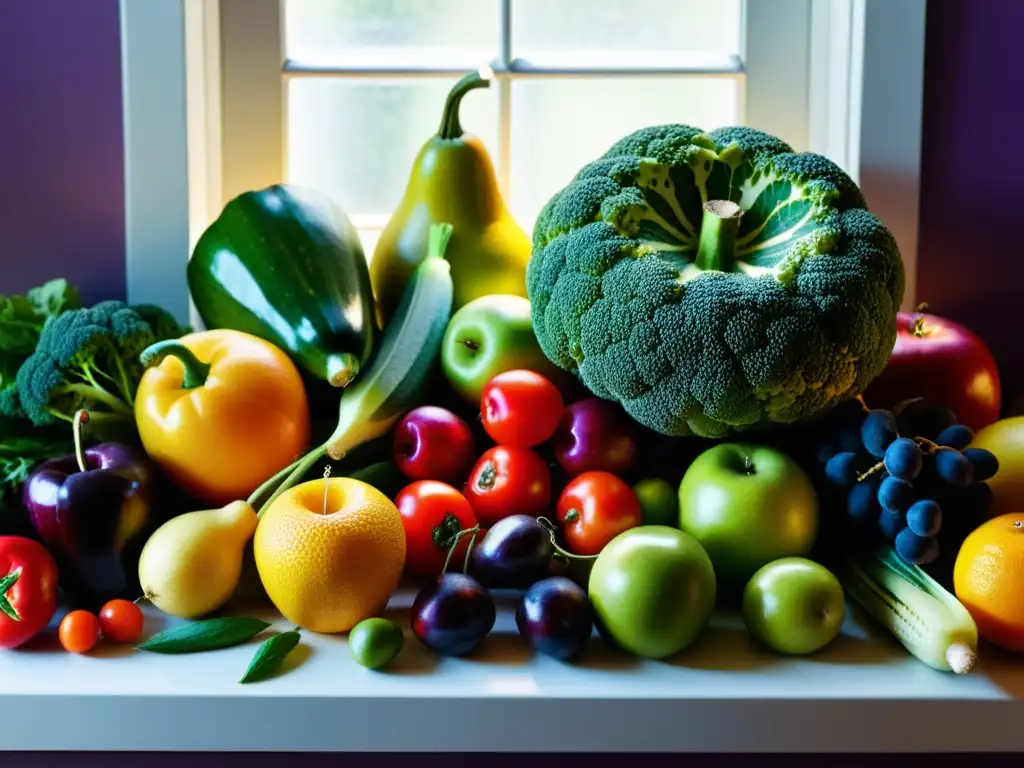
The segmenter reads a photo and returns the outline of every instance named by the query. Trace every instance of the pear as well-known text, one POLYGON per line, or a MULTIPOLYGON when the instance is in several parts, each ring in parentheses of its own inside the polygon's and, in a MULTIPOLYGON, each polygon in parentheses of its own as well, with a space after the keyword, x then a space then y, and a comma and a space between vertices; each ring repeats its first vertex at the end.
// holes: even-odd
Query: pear
POLYGON ((427 254, 430 225, 446 221, 454 228, 444 256, 450 265, 454 288, 453 312, 478 297, 493 294, 511 294, 527 297, 525 274, 531 251, 531 240, 512 217, 501 194, 491 158, 480 138, 463 131, 458 114, 463 97, 474 89, 488 87, 494 72, 487 67, 463 78, 449 91, 438 132, 424 143, 413 164, 404 195, 379 238, 369 267, 379 324, 385 326, 397 307, 410 276, 427 254))
POLYGON ((146 542, 139 559, 139 578, 144 594, 151 603, 167 614, 188 619, 199 617, 218 609, 232 596, 240 580, 245 549, 256 529, 258 518, 256 510, 246 501, 234 501, 220 508, 188 512, 173 518, 160 526, 146 542))

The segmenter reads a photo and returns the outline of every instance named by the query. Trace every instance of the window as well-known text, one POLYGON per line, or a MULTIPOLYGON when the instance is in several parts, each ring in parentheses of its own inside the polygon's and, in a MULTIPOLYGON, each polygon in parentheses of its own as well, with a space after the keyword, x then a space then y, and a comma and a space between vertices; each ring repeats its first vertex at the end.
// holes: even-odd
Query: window
POLYGON ((459 76, 487 64, 496 72, 490 89, 471 92, 463 104, 463 128, 481 137, 490 151, 506 201, 527 232, 541 206, 578 168, 630 130, 661 122, 685 122, 710 129, 725 124, 750 124, 785 138, 795 149, 826 153, 859 181, 872 207, 895 232, 908 266, 908 305, 913 299, 924 16, 924 0, 597 0, 146 0, 122 0, 124 58, 129 290, 133 299, 159 299, 181 314, 188 308, 181 264, 195 239, 228 199, 241 192, 281 181, 308 184, 332 195, 359 227, 370 256, 377 235, 403 193, 417 150, 437 128, 445 95, 459 76))

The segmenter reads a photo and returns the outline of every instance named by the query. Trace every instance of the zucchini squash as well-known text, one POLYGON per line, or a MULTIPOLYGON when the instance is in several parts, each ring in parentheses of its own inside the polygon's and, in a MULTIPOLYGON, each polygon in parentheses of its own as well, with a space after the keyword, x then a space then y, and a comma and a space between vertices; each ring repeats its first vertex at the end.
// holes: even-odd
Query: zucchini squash
POLYGON ((377 339, 376 315, 366 258, 358 235, 348 216, 326 195, 304 187, 280 184, 244 193, 231 200, 198 240, 186 271, 191 297, 207 328, 228 328, 253 334, 282 348, 307 374, 341 388, 351 382, 370 359, 377 339))

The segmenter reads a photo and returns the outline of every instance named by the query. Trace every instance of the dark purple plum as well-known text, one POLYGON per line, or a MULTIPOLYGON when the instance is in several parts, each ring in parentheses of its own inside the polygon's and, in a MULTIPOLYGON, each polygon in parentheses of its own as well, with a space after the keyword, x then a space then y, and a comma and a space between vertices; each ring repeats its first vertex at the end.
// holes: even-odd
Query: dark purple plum
POLYGON ((618 403, 595 397, 590 397, 574 403, 565 408, 561 422, 553 438, 554 450, 558 463, 573 476, 589 471, 604 471, 619 475, 629 472, 633 467, 638 454, 639 429, 618 403))
POLYGON ((536 583, 529 588, 518 605, 515 617, 519 633, 539 652, 561 660, 570 660, 581 651, 593 632, 593 611, 587 594, 576 582, 564 577, 551 577, 536 583))
POLYGON ((438 654, 448 656, 459 656, 467 654, 474 650, 492 629, 496 620, 496 610, 494 602, 488 591, 473 577, 460 573, 444 573, 440 578, 425 585, 417 595, 413 603, 411 624, 413 633, 426 647, 438 654))
POLYGON ((519 514, 504 518, 495 523, 472 549, 470 571, 485 587, 497 589, 524 589, 547 576, 554 551, 550 532, 534 517, 519 514))

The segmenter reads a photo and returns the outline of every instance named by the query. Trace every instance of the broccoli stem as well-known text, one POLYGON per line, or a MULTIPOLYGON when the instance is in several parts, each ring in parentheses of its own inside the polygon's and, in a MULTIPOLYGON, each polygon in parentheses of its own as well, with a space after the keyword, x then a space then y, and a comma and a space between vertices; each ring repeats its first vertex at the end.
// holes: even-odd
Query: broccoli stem
MULTIPOLYGON (((131 407, 121 399, 101 387, 85 384, 63 384, 54 390, 54 395, 69 394, 75 394, 106 406, 114 413, 127 417, 133 417, 134 413, 131 407)), ((72 421, 73 414, 65 418, 72 421)))
POLYGON ((159 364, 168 356, 176 357, 181 363, 184 369, 182 389, 193 389, 201 386, 206 382, 211 369, 210 365, 199 360, 191 350, 183 344, 176 340, 165 340, 151 345, 143 351, 140 357, 142 364, 146 367, 159 364))
POLYGON ((700 228, 697 254, 695 264, 702 270, 709 270, 731 272, 735 261, 735 243, 743 210, 736 203, 726 200, 710 200, 703 204, 703 215, 700 228))
POLYGON ((440 139, 458 139, 464 134, 459 119, 459 112, 462 99, 470 91, 477 88, 488 88, 494 73, 489 67, 485 67, 480 70, 469 74, 456 83, 448 94, 444 107, 440 129, 437 134, 440 139))

